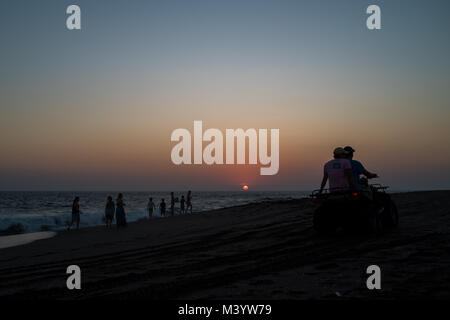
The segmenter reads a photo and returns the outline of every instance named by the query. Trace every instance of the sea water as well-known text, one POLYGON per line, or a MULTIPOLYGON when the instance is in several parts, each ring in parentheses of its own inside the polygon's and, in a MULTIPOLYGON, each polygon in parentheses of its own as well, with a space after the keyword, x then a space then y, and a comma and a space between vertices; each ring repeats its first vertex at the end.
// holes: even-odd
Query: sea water
MULTIPOLYGON (((72 202, 75 196, 80 196, 81 223, 79 227, 86 227, 104 224, 104 210, 107 197, 112 196, 114 200, 119 192, 0 192, 0 235, 9 235, 13 234, 61 230, 66 228, 71 219, 71 212, 72 202)), ((283 192, 266 191, 262 192, 250 191, 228 192, 193 192, 192 202, 193 206, 193 212, 198 212, 245 204, 266 201, 273 201, 287 199, 297 199, 307 196, 309 192, 298 192, 293 191, 283 192)), ((167 205, 166 216, 170 210, 170 192, 123 192, 127 221, 134 221, 147 217, 147 206, 148 198, 152 197, 157 208, 163 197, 167 205)), ((175 197, 180 199, 182 195, 186 196, 186 192, 175 192, 175 197)), ((179 213, 180 203, 175 204, 175 214, 179 213)), ((154 217, 160 217, 159 210, 155 210, 154 217)))

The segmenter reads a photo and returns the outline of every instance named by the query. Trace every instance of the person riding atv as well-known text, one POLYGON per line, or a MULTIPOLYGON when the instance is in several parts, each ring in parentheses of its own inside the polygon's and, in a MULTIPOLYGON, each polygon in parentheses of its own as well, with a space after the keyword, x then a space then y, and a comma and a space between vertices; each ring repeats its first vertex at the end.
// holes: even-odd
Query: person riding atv
POLYGON ((323 190, 328 180, 329 180, 329 190, 354 189, 358 188, 353 176, 352 169, 350 161, 346 158, 347 152, 343 148, 339 147, 334 149, 333 153, 334 159, 329 161, 324 165, 324 169, 323 178, 321 183, 320 192, 323 190))
POLYGON ((360 175, 364 175, 368 179, 376 178, 379 176, 375 173, 372 173, 365 169, 363 165, 358 161, 353 159, 354 154, 355 150, 350 146, 345 146, 344 149, 345 153, 344 157, 349 160, 352 168, 352 172, 355 182, 357 185, 358 189, 363 189, 366 185, 367 187, 367 183, 360 183, 362 182, 366 182, 368 181, 366 180, 361 181, 360 175))
POLYGON ((313 191, 312 196, 319 205, 314 214, 314 227, 318 233, 333 233, 340 229, 359 232, 380 233, 384 230, 398 226, 398 215, 396 206, 386 191, 387 187, 376 185, 369 186, 367 179, 377 178, 377 175, 366 170, 359 162, 351 159, 354 151, 350 146, 345 148, 351 148, 351 154, 343 148, 336 148, 333 153, 335 158, 324 165, 324 174, 320 189, 313 191), (329 180, 329 189, 324 190, 327 180, 329 180), (366 178, 360 178, 360 174, 364 174, 366 178), (352 161, 357 162, 354 169, 352 161))

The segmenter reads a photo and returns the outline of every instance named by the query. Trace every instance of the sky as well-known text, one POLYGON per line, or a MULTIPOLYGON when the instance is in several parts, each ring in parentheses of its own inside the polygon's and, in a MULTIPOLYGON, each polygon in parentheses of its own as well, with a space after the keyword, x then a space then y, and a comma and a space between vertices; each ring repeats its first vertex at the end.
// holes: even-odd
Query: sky
POLYGON ((237 190, 245 183, 253 190, 311 190, 319 187, 324 163, 331 159, 334 147, 350 145, 356 150, 355 156, 370 170, 379 174, 377 182, 389 185, 395 190, 450 189, 450 52, 449 1, 407 1, 345 0, 341 1, 257 0, 64 1, 50 0, 43 1, 3 0, 0 4, 0 177, 0 190, 237 190), (280 169, 276 176, 259 175, 260 165, 174 165, 171 161, 171 132, 179 127, 193 131, 193 120, 202 120, 204 129, 275 128, 280 130, 280 169), (66 7, 75 3, 81 7, 81 30, 68 31, 66 27, 66 7), (366 29, 366 8, 372 4, 380 5, 382 30, 366 29))

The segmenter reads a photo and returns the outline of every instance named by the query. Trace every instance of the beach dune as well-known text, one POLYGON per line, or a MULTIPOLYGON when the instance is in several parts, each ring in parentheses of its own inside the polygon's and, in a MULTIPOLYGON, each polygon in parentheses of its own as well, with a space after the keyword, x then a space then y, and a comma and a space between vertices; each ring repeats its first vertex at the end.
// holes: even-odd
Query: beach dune
POLYGON ((257 203, 196 214, 130 223, 126 229, 120 230, 96 227, 60 232, 55 237, 0 250, 0 296, 25 299, 59 299, 108 298, 120 299, 137 298, 160 299, 341 299, 352 298, 381 299, 450 298, 450 191, 397 193, 393 197, 398 206, 400 214, 400 228, 384 235, 366 237, 346 235, 319 237, 312 228, 312 215, 316 205, 309 199, 257 203), (366 285, 366 267, 376 264, 381 268, 382 290, 367 290, 366 285), (81 290, 68 290, 66 286, 68 265, 78 265, 81 269, 81 290))

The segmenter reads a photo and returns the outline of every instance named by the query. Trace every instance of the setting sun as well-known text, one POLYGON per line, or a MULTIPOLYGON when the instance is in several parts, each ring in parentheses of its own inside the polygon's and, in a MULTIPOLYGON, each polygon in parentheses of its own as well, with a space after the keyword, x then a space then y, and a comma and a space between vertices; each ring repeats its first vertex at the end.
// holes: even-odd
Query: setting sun
POLYGON ((244 190, 248 190, 250 188, 246 185, 245 185, 241 188, 244 190))

